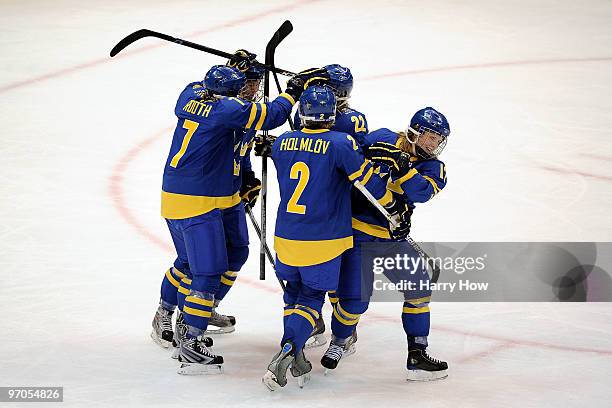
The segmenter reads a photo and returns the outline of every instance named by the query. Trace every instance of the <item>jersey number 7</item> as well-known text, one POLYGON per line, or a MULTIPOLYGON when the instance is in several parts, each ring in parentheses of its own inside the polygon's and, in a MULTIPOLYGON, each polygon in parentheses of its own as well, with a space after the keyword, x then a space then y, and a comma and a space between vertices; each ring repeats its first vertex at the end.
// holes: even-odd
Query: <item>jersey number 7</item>
POLYGON ((176 168, 180 159, 182 158, 186 151, 189 143, 193 135, 197 129, 199 125, 199 123, 186 119, 185 119, 183 124, 183 128, 187 130, 187 132, 184 138, 180 148, 178 152, 174 155, 170 163, 170 166, 176 168))
POLYGON ((302 162, 295 162, 290 169, 290 178, 293 180, 298 179, 297 185, 287 205, 287 213, 305 214, 307 206, 297 203, 303 192, 309 180, 310 170, 306 163, 302 162))

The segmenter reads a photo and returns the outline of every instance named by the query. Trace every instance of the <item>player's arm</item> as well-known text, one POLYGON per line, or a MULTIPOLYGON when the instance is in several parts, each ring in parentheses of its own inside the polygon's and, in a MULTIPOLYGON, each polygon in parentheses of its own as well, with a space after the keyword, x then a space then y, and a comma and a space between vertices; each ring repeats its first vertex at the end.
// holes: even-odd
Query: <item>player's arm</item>
POLYGON ((347 175, 349 181, 353 184, 357 182, 361 183, 374 197, 381 205, 386 206, 390 204, 393 200, 392 192, 387 189, 387 182, 379 174, 375 173, 373 163, 365 157, 354 138, 350 135, 346 135, 346 140, 338 140, 335 144, 336 148, 334 150, 338 167, 343 172, 347 175))
POLYGON ((256 103, 232 97, 222 99, 220 102, 222 111, 225 115, 225 119, 224 124, 231 129, 262 130, 268 130, 276 128, 285 123, 295 101, 289 94, 281 93, 275 100, 268 102, 256 103))
POLYGON ((287 84, 286 90, 282 93, 274 100, 270 102, 257 103, 244 101, 238 98, 226 98, 222 100, 223 107, 227 113, 227 124, 231 129, 243 128, 247 130, 270 130, 278 127, 285 123, 290 116, 292 108, 309 82, 315 80, 324 81, 326 73, 325 69, 314 68, 313 69, 302 71, 290 79, 287 84))
POLYGON ((393 144, 384 142, 376 142, 368 147, 366 153, 366 157, 376 162, 385 164, 391 169, 391 179, 388 187, 393 191, 403 195, 408 201, 415 202, 426 202, 432 198, 445 187, 446 181, 446 174, 444 163, 438 160, 431 160, 423 162, 419 165, 419 169, 415 168, 407 153, 402 152, 400 148, 393 144))
POLYGON ((427 202, 441 191, 446 186, 446 172, 444 163, 437 160, 432 160, 421 164, 418 169, 412 168, 402 175, 393 180, 391 184, 391 189, 397 189, 398 192, 404 195, 407 200, 414 202, 427 202))

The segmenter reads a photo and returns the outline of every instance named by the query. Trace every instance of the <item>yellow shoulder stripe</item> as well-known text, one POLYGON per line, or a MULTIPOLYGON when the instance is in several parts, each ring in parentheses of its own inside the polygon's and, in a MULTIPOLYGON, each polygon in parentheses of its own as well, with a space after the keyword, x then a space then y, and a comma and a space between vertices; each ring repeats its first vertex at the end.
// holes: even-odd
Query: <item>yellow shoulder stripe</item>
POLYGON ((366 158, 363 163, 359 169, 350 175, 348 177, 350 181, 352 181, 356 179, 362 175, 365 170, 366 167, 369 162, 366 158))
POLYGON ((261 114, 259 119, 255 127, 256 130, 261 130, 267 114, 267 105, 264 103, 260 103, 261 109, 261 114))
POLYGON ((250 114, 249 118, 245 127, 246 129, 250 129, 254 121, 257 114, 257 105, 256 103, 252 103, 251 106, 250 114))

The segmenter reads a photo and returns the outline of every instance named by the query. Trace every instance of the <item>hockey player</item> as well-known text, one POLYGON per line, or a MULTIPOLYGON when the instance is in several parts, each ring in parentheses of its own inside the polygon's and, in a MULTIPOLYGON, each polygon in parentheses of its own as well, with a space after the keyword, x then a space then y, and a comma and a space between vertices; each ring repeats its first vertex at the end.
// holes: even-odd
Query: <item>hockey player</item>
MULTIPOLYGON (((327 72, 329 78, 326 85, 332 89, 337 101, 337 107, 335 121, 331 129, 332 130, 348 134, 357 140, 358 144, 362 145, 368 132, 367 120, 365 115, 349 106, 349 101, 353 87, 354 80, 351 72, 349 68, 336 64, 331 64, 323 67, 327 72)), ((306 348, 322 346, 327 342, 324 335, 325 327, 322 315, 317 321, 311 337, 307 343, 306 348)), ((329 291, 328 296, 333 308, 338 300, 336 291, 329 291)), ((295 112, 294 123, 301 128, 303 126, 300 119, 299 110, 295 112)), ((360 193, 354 192, 360 196, 360 193)))
MULTIPOLYGON (((287 281, 285 294, 284 331, 279 351, 272 359, 262 381, 272 391, 279 389, 287 384, 286 373, 289 367, 301 386, 311 370, 311 364, 306 359, 303 348, 319 317, 326 292, 336 289, 343 252, 353 246, 350 207, 350 192, 352 183, 359 182, 366 186, 375 198, 401 219, 405 214, 398 213, 396 204, 383 179, 376 175, 370 161, 365 159, 357 143, 350 135, 329 130, 335 120, 336 98, 328 87, 318 85, 307 88, 300 98, 299 113, 304 126, 303 130, 287 132, 277 138, 270 150, 277 172, 281 198, 277 214, 274 245, 277 254, 276 271, 278 278, 287 281)), ((395 232, 401 235, 404 230, 404 223, 395 232)))
MULTIPOLYGON (((445 164, 437 158, 446 144, 450 128, 444 115, 432 108, 427 107, 415 113, 406 132, 393 132, 387 129, 379 129, 367 135, 365 141, 366 157, 383 164, 381 172, 391 172, 390 188, 406 200, 411 214, 416 202, 423 203, 434 197, 446 184, 445 164)), ((355 329, 361 315, 367 310, 370 293, 361 293, 360 267, 361 263, 360 244, 366 242, 383 242, 393 240, 386 228, 386 220, 368 203, 354 196, 353 205, 353 223, 355 247, 347 252, 341 273, 338 288, 339 301, 335 305, 332 320, 332 340, 320 363, 328 370, 336 368, 340 358, 354 353, 355 329)), ((417 381, 438 379, 447 377, 447 363, 431 358, 426 352, 430 321, 429 301, 431 292, 416 297, 406 292, 402 320, 408 343, 408 379, 417 381)))
POLYGON ((235 68, 218 65, 209 70, 203 82, 195 82, 188 85, 179 97, 175 110, 178 121, 164 172, 162 191, 162 216, 166 219, 179 259, 189 265, 191 280, 187 282, 190 286, 182 308, 186 329, 186 337, 180 346, 179 360, 182 364, 179 373, 184 374, 196 374, 208 371, 221 372, 223 357, 212 353, 204 336, 223 274, 228 271, 227 238, 237 232, 232 230, 233 226, 227 227, 227 219, 223 214, 240 204, 240 197, 235 180, 239 175, 236 168, 234 147, 242 141, 245 129, 272 129, 283 124, 295 101, 301 94, 304 82, 309 78, 308 73, 302 73, 289 80, 286 90, 272 102, 254 103, 237 97, 247 81, 245 75, 235 68))
MULTIPOLYGON (((162 281, 160 303, 153 320, 151 337, 156 343, 165 348, 171 344, 177 348, 180 342, 179 333, 183 332, 183 318, 181 314, 182 302, 190 289, 189 283, 191 279, 189 265, 177 257, 173 266, 167 270, 162 281), (177 305, 180 305, 176 319, 175 330, 172 331, 171 317, 177 305)), ((227 246, 229 270, 223 274, 219 288, 215 296, 215 302, 208 325, 219 329, 208 329, 205 334, 233 333, 236 320, 234 316, 227 316, 217 312, 217 306, 235 282, 237 275, 248 255, 248 236, 244 209, 238 205, 230 209, 223 211, 226 228, 231 225, 230 229, 233 233, 228 237, 227 246)), ((239 146, 235 146, 235 164, 239 177, 234 177, 235 189, 240 189, 240 195, 243 201, 254 206, 261 184, 252 171, 249 154, 255 134, 255 129, 244 130, 244 136, 239 146)), ((225 65, 233 67, 244 73, 246 77, 246 83, 240 92, 239 97, 248 101, 255 102, 261 98, 260 85, 264 75, 264 69, 257 65, 256 55, 240 48, 225 65)), ((178 350, 174 351, 172 358, 178 358, 178 350)))

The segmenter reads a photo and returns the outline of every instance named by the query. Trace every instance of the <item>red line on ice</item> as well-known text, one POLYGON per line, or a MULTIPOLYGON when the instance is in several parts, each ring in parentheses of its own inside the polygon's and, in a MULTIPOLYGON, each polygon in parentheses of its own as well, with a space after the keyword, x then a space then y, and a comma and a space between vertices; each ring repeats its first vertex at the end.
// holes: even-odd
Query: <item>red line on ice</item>
POLYGON ((582 176, 596 179, 604 181, 612 181, 612 176, 590 173, 578 170, 575 170, 567 168, 561 168, 549 166, 538 166, 545 170, 551 171, 563 174, 578 175, 582 176))

